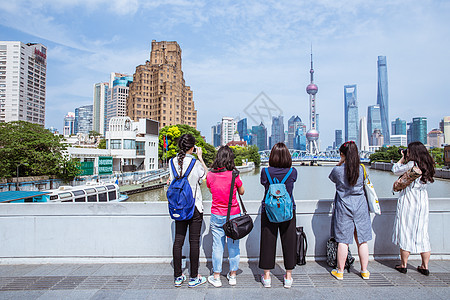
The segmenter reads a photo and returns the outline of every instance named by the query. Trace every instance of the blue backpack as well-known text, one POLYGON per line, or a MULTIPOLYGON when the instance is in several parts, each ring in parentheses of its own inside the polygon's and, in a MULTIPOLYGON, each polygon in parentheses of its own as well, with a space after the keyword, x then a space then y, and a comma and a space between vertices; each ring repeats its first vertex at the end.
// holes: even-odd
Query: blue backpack
POLYGON ((177 172, 172 159, 171 158, 170 163, 174 179, 171 183, 167 191, 166 196, 167 194, 169 212, 172 219, 179 221, 184 220, 188 220, 192 218, 194 213, 195 205, 195 199, 193 195, 191 187, 188 181, 188 177, 193 168, 196 161, 193 158, 183 176, 178 176, 177 172))
POLYGON ((269 188, 265 198, 265 210, 268 218, 270 222, 275 223, 279 223, 287 221, 293 219, 293 204, 289 194, 286 189, 285 182, 292 172, 292 168, 290 169, 281 182, 276 178, 272 179, 269 173, 268 168, 265 168, 265 172, 266 172, 269 183, 269 188))

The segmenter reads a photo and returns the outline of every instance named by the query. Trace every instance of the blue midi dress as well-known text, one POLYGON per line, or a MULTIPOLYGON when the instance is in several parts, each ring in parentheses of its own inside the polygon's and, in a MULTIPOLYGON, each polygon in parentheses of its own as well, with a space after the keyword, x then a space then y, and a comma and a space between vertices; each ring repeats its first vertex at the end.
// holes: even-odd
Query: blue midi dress
POLYGON ((340 166, 334 167, 329 176, 329 178, 336 186, 336 192, 334 200, 334 210, 332 218, 332 234, 338 243, 352 244, 355 230, 356 230, 358 241, 360 243, 366 242, 372 239, 372 231, 368 205, 365 195, 363 185, 363 170, 360 166, 359 177, 355 186, 349 185, 345 173, 345 163, 340 166))

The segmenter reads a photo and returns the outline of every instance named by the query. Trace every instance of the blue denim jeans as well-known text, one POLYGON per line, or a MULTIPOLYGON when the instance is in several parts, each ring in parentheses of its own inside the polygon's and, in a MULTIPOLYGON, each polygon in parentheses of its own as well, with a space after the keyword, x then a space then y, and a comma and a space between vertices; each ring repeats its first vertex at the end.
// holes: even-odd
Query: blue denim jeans
MULTIPOLYGON (((222 273, 222 267, 223 255, 225 244, 225 237, 227 240, 229 258, 230 271, 237 271, 239 267, 240 255, 239 240, 234 240, 230 238, 226 237, 224 231, 222 227, 226 221, 226 216, 223 216, 211 214, 210 225, 210 229, 212 233, 213 237, 212 256, 213 272, 218 273, 222 273)), ((230 216, 230 220, 239 216, 240 214, 230 216)))

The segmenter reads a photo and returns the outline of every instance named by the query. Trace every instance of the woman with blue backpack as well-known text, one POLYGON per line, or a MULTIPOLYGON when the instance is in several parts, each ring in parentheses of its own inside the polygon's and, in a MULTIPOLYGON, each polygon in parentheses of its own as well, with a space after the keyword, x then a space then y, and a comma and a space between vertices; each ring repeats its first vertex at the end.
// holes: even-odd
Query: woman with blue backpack
POLYGON ((270 270, 275 268, 276 248, 278 232, 280 232, 284 263, 286 271, 284 278, 284 288, 290 288, 293 282, 292 275, 292 271, 295 267, 296 263, 296 229, 295 202, 293 196, 294 183, 297 179, 297 172, 295 168, 292 168, 292 159, 288 149, 284 143, 277 143, 272 148, 269 159, 269 167, 261 170, 260 182, 264 186, 265 190, 264 199, 262 200, 261 219, 261 232, 260 245, 259 268, 264 270, 264 275, 261 276, 261 281, 264 287, 271 287, 271 283, 270 270))
POLYGON ((200 237, 203 218, 203 206, 200 185, 208 173, 208 169, 203 160, 201 147, 195 147, 196 140, 192 134, 183 134, 178 141, 179 151, 176 157, 172 158, 169 163, 169 169, 171 185, 168 189, 169 212, 175 221, 175 237, 173 247, 174 283, 177 288, 186 280, 186 276, 182 272, 182 249, 188 227, 189 228, 190 262, 190 280, 187 286, 192 287, 200 285, 206 282, 207 279, 198 274, 200 246, 200 237), (187 178, 187 182, 189 186, 184 185, 182 188, 188 188, 188 191, 182 191, 181 196, 173 187, 177 185, 183 178, 187 178), (179 209, 179 203, 188 200, 192 202, 191 207, 183 207, 179 209), (192 155, 195 151, 197 155, 198 160, 192 155), (174 201, 179 201, 177 205, 173 204, 174 201), (185 199, 187 194, 190 199, 185 199))
POLYGON ((221 146, 218 151, 210 172, 208 173, 206 183, 212 194, 212 199, 210 229, 213 237, 212 255, 213 275, 209 276, 208 280, 214 287, 218 287, 222 286, 220 275, 222 268, 223 254, 226 240, 228 251, 230 270, 227 276, 229 285, 236 285, 236 272, 239 268, 240 256, 239 241, 225 236, 225 232, 222 226, 226 223, 228 210, 230 208, 230 220, 240 216, 241 212, 236 196, 236 192, 243 196, 244 188, 238 172, 235 168, 234 158, 234 154, 231 148, 227 146, 221 146), (229 208, 230 197, 231 199, 231 207, 229 208))

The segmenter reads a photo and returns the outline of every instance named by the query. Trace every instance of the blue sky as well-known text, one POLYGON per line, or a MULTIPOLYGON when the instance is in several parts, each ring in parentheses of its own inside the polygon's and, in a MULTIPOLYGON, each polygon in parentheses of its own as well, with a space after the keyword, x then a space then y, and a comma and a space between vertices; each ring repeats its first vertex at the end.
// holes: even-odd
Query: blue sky
POLYGON ((0 0, 0 40, 19 40, 23 42, 39 42, 48 46, 46 127, 62 128, 64 115, 76 107, 92 103, 93 83, 107 81, 111 72, 134 73, 136 66, 144 63, 149 58, 151 39, 177 41, 182 47, 183 69, 186 82, 194 91, 195 106, 198 111, 198 129, 210 140, 210 128, 224 116, 245 117, 244 109, 262 91, 270 97, 284 113, 285 123, 292 114, 299 115, 308 126, 309 100, 304 88, 309 82, 310 46, 312 42, 314 54, 315 82, 319 88, 317 96, 317 111, 320 115, 320 128, 322 148, 332 144, 335 129, 343 129, 343 85, 358 84, 359 116, 367 116, 367 106, 376 104, 377 84, 377 55, 387 56, 391 121, 398 117, 408 121, 417 116, 428 116, 428 130, 437 127, 443 116, 450 115, 449 95, 450 83, 450 2, 434 0, 413 1, 409 0, 374 1, 355 0, 343 1, 324 0, 310 1, 227 1, 179 0, 157 1, 131 0, 44 0, 36 1, 14 0, 0 0))

